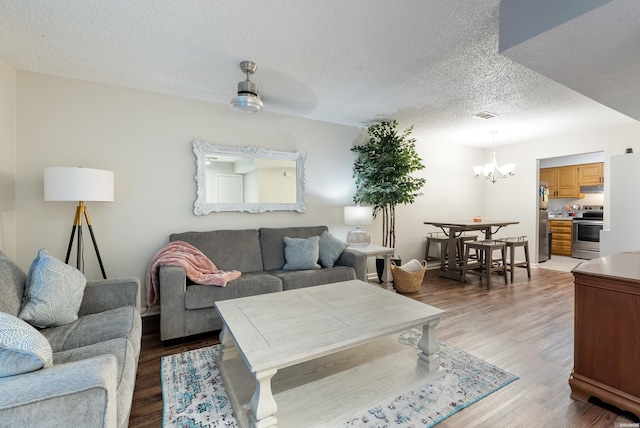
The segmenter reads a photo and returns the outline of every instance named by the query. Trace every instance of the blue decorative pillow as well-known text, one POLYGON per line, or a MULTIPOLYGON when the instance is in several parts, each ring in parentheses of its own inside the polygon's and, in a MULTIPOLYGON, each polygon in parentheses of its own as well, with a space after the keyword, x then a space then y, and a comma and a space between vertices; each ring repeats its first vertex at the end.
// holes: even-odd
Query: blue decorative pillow
POLYGON ((285 264, 283 267, 284 270, 300 270, 319 269, 322 267, 318 264, 319 254, 319 236, 315 236, 308 238, 294 238, 284 237, 285 249, 285 264))
POLYGON ((327 231, 325 231, 320 235, 319 242, 319 259, 321 265, 327 268, 333 267, 336 261, 340 256, 344 250, 348 247, 348 243, 341 241, 327 231))
POLYGON ((80 271, 53 257, 45 249, 41 249, 32 264, 28 273, 25 294, 26 303, 19 315, 20 318, 38 327, 60 326, 75 321, 82 301, 86 284, 86 279, 80 271))
POLYGON ((52 365, 53 357, 52 349, 46 338, 34 328, 20 319, 4 312, 0 312, 0 378, 34 371, 44 367, 48 367, 52 365))

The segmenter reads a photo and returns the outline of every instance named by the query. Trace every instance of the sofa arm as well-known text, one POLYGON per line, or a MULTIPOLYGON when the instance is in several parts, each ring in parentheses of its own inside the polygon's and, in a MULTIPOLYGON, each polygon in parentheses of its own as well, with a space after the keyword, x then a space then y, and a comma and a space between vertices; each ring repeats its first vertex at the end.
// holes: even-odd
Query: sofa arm
POLYGON ((356 276, 356 280, 357 279, 367 282, 367 255, 363 253, 346 248, 336 262, 335 264, 338 265, 349 266, 354 268, 356 276))
POLYGON ((79 312, 79 316, 106 311, 112 309, 125 306, 135 306, 140 312, 141 300, 140 280, 134 276, 129 278, 108 279, 102 280, 88 281, 85 289, 82 303, 79 312))
POLYGON ((111 354, 63 364, 24 374, 0 378, 0 427, 117 427, 117 358, 111 354))
POLYGON ((185 297, 187 280, 185 268, 179 266, 160 266, 158 273, 160 296, 160 328, 162 341, 183 337, 185 336, 185 297))

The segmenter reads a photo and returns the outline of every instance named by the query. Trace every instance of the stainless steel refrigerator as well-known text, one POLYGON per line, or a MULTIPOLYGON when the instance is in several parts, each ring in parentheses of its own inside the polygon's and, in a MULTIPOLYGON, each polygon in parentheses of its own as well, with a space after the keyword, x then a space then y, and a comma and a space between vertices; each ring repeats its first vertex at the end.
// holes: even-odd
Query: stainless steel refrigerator
POLYGON ((539 210, 539 222, 538 229, 539 233, 538 242, 538 262, 543 262, 549 260, 551 256, 550 250, 551 244, 548 223, 548 212, 549 190, 547 182, 541 182, 539 190, 539 202, 538 206, 539 210))

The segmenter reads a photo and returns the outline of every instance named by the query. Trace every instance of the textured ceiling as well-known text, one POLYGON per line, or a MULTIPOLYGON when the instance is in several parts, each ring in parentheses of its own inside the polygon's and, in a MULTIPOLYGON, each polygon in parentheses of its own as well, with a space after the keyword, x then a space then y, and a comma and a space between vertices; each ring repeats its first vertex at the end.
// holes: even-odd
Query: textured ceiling
POLYGON ((237 64, 244 59, 255 61, 259 68, 250 80, 258 84, 267 111, 362 127, 378 119, 396 119, 404 126, 415 124, 414 137, 439 143, 454 143, 486 147, 491 145, 491 130, 498 130, 496 146, 630 122, 634 120, 543 76, 498 53, 498 24, 499 0, 321 0, 245 0, 233 1, 199 0, 0 0, 0 55, 17 69, 123 86, 226 104, 235 96, 237 83, 245 78, 237 64), (471 114, 486 110, 499 116, 489 120, 476 119, 471 114))

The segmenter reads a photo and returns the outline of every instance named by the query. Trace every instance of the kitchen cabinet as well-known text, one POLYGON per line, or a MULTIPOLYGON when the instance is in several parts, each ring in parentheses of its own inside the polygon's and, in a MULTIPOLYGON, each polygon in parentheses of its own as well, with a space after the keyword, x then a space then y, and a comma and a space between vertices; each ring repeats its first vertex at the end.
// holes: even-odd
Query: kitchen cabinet
POLYGON ((558 191, 557 198, 580 198, 578 180, 578 167, 574 165, 575 166, 566 166, 558 168, 558 183, 557 185, 558 191))
POLYGON ((549 194, 549 198, 556 198, 557 192, 557 168, 540 168, 540 182, 545 182, 548 184, 549 194))
POLYGON ((547 182, 549 187, 549 198, 579 198, 578 169, 578 165, 549 168, 540 169, 540 182, 547 182))
POLYGON ((640 418, 640 376, 638 376, 638 361, 640 361, 640 344, 638 340, 640 328, 640 254, 636 253, 622 253, 583 262, 573 270, 575 288, 574 317, 574 367, 569 379, 571 397, 585 403, 593 396, 622 410, 631 412, 640 418))
POLYGON ((580 186, 587 185, 600 185, 604 183, 604 163, 592 163, 590 164, 586 164, 578 165, 578 181, 580 186))
POLYGON ((573 224, 571 219, 564 220, 548 220, 549 229, 552 233, 552 241, 551 254, 555 255, 572 257, 572 236, 573 224))

